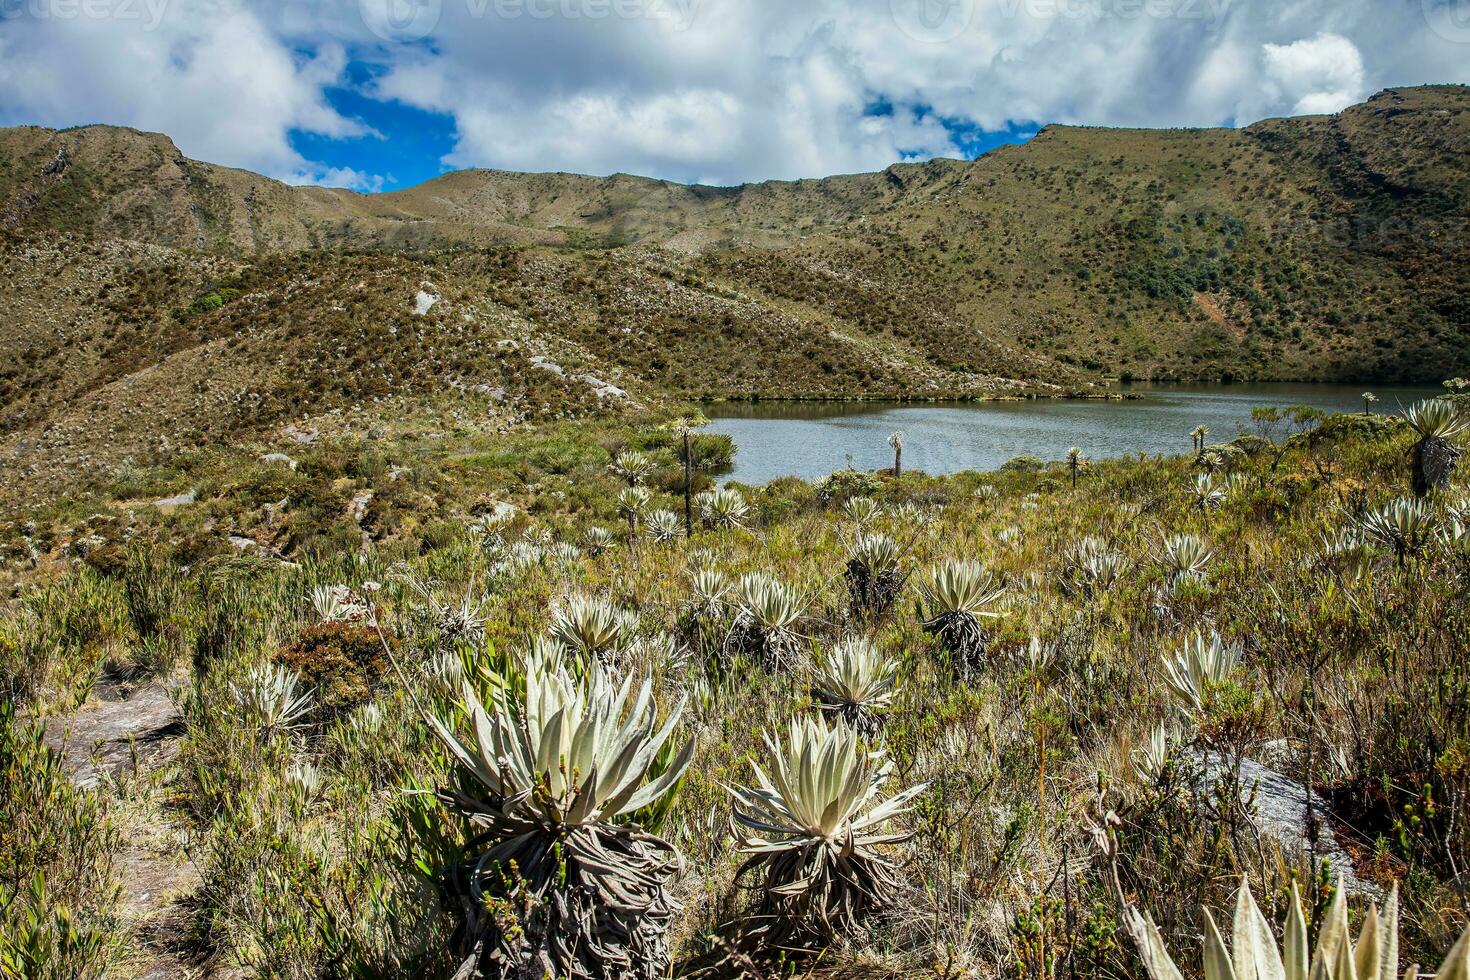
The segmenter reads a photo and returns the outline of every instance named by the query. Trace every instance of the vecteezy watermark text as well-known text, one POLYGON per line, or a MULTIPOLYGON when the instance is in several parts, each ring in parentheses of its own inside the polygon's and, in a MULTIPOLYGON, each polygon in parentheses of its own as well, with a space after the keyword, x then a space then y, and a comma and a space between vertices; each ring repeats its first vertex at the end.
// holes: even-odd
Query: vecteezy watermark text
MULTIPOLYGON (((1173 20, 1203 22, 1213 30, 1225 19, 1232 0, 983 0, 991 14, 1007 19, 1098 21, 1105 20, 1173 20)), ((889 0, 892 20, 903 32, 918 40, 937 43, 956 39, 968 29, 975 18, 977 0, 889 0)), ((1470 0, 1456 0, 1467 4, 1470 0)))
POLYGON ((171 0, 0 0, 0 20, 27 18, 38 20, 69 21, 86 20, 101 21, 106 20, 138 23, 146 30, 156 29, 163 21, 171 0))
POLYGON ((995 0, 1001 15, 1007 17, 1021 16, 1041 20, 1167 20, 1200 21, 1213 27, 1224 19, 1232 0, 995 0))
POLYGON ((702 0, 359 0, 359 8, 365 25, 376 35, 387 41, 412 42, 428 37, 437 27, 449 3, 462 4, 464 13, 472 20, 582 20, 597 21, 611 19, 658 21, 679 30, 688 29, 695 20, 702 0))

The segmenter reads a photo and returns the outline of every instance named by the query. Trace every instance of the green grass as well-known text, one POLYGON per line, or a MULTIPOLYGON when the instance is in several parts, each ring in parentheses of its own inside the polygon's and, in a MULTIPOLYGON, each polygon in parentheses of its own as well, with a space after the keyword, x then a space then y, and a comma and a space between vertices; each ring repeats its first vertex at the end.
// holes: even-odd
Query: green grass
MULTIPOLYGON (((673 638, 674 662, 643 652, 624 671, 652 670, 660 704, 691 697, 679 735, 699 750, 662 830, 686 859, 672 936, 681 970, 716 959, 751 898, 732 881, 740 860, 726 831, 727 784, 747 782, 763 733, 813 708, 808 667, 770 672, 727 648, 732 613, 691 614, 689 575, 694 566, 772 574, 808 599, 797 628, 803 653, 862 631, 900 664, 895 697, 876 736, 896 760, 896 784, 930 783, 900 827, 914 837, 891 848, 905 881, 894 915, 870 920, 851 946, 826 953, 821 966, 919 976, 963 967, 1023 978, 1058 970, 1108 978, 1139 975, 1131 947, 1119 937, 1109 869, 1092 855, 1089 822, 1116 813, 1124 890, 1156 916, 1180 962, 1195 962, 1197 907, 1225 908, 1241 873, 1275 904, 1289 875, 1315 880, 1304 858, 1257 837, 1230 773, 1203 779, 1198 752, 1256 758, 1328 796, 1363 877, 1399 881, 1405 897, 1404 952, 1435 963, 1465 920, 1453 892, 1464 856, 1469 742, 1461 652, 1470 641, 1470 558, 1461 542, 1441 541, 1401 569, 1389 554, 1370 553, 1362 566, 1322 556, 1321 536, 1408 489, 1403 426, 1338 415, 1280 446, 1227 455, 1232 490, 1217 510, 1197 507, 1190 459, 1100 461, 1082 470, 1076 490, 1056 463, 945 478, 846 476, 815 486, 791 480, 744 491, 753 509, 747 526, 663 544, 628 534, 614 502, 621 484, 604 468, 611 450, 630 444, 673 458, 667 427, 566 423, 502 446, 466 441, 328 440, 300 451, 297 472, 222 455, 194 458, 186 477, 202 489, 199 504, 165 515, 137 509, 95 526, 102 542, 42 583, 29 574, 0 628, 8 690, 34 712, 67 712, 97 676, 159 672, 181 685, 186 720, 180 755, 159 773, 176 797, 204 882, 189 904, 197 942, 266 976, 449 975, 454 919, 439 902, 435 874, 470 834, 431 798, 408 791, 453 783, 452 765, 416 716, 409 695, 451 717, 454 699, 425 673, 433 656, 458 654, 475 673, 510 670, 562 596, 593 593, 634 614, 639 636, 673 638), (925 626, 920 587, 931 566, 950 558, 978 558, 1006 584, 1005 617, 988 626, 983 669, 966 682, 925 626), (877 621, 851 619, 843 570, 857 528, 844 501, 860 492, 880 503, 871 527, 899 540, 908 582, 891 614, 877 621), (322 687, 299 729, 258 730, 242 715, 234 692, 261 663, 293 663, 331 646, 303 675, 322 687), (1243 664, 1188 718, 1161 682, 1161 660, 1198 629, 1244 645, 1243 664), (366 585, 407 678, 374 662, 371 632, 317 627, 307 595, 318 584, 366 585), (468 594, 484 609, 484 642, 449 648, 409 576, 447 602, 468 594), (1170 585, 1155 555, 1170 534, 1199 535, 1215 552, 1200 581, 1170 585), (1070 556, 1083 537, 1100 536, 1124 563, 1118 583, 1102 592, 1085 589, 1070 556), (610 528, 619 541, 607 553, 507 563, 515 548, 584 543, 590 526, 610 528), (1136 751, 1160 721, 1177 733, 1163 771, 1140 778, 1136 751), (263 540, 291 563, 217 546, 222 527, 263 540), (364 488, 380 500, 367 541, 342 510, 364 488), (484 532, 472 530, 496 499, 522 508, 484 532), (43 671, 25 651, 54 650, 43 671), (260 509, 284 498, 284 515, 260 509)), ((34 898, 43 909, 103 901, 100 880, 72 898, 34 898)), ((680 510, 677 487, 652 484, 652 506, 680 510)), ((123 930, 105 940, 130 950, 138 940, 123 930)), ((58 550, 65 531, 36 528, 58 550)))

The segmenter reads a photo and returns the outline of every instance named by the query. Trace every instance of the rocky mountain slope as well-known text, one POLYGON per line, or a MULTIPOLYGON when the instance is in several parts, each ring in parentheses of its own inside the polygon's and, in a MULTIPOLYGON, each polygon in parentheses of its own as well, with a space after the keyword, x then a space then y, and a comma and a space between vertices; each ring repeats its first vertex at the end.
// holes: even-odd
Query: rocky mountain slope
POLYGON ((37 482, 48 472, 104 474, 123 462, 219 439, 253 439, 331 424, 373 426, 420 416, 490 426, 635 408, 673 398, 850 395, 927 397, 1095 391, 1107 378, 1425 379, 1470 371, 1470 211, 1470 89, 1427 87, 1387 91, 1336 116, 1271 120, 1238 130, 1120 130, 1056 127, 975 160, 898 165, 876 173, 720 189, 639 178, 465 171, 382 196, 285 185, 254 174, 185 159, 167 137, 111 127, 0 129, 0 383, 0 457, 13 477, 37 482))

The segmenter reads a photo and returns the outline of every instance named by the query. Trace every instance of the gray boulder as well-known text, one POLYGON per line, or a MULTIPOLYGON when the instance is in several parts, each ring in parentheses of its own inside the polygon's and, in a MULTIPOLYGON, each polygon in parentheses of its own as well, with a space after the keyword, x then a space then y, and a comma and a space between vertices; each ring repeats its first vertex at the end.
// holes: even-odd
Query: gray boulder
MULTIPOLYGON (((1251 759, 1243 759, 1241 765, 1242 796, 1247 799, 1254 790, 1253 823, 1263 839, 1273 839, 1288 856, 1307 855, 1312 847, 1307 835, 1308 789, 1300 782, 1251 759)), ((1322 798, 1315 793, 1310 796, 1310 806, 1318 827, 1316 853, 1318 858, 1329 862, 1335 874, 1341 874, 1345 886, 1351 894, 1376 892, 1375 886, 1361 879, 1355 874, 1352 860, 1334 835, 1329 809, 1322 798)), ((1215 753, 1204 753, 1197 757, 1207 785, 1224 776, 1227 762, 1215 753)))

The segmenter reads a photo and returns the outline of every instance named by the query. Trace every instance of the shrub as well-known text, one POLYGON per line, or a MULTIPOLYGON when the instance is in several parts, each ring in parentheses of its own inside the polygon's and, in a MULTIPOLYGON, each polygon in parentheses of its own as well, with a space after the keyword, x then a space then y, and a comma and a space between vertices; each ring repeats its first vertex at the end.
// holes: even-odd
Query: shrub
POLYGON ((1046 467, 1045 461, 1034 455, 1022 454, 1011 459, 1000 466, 999 471, 1005 473, 1033 473, 1038 472, 1046 467))
POLYGON ((852 497, 863 496, 871 496, 881 489, 882 484, 876 475, 851 469, 838 470, 814 484, 817 498, 824 506, 835 506, 843 504, 852 497))
POLYGON ((104 975, 120 948, 111 914, 119 896, 114 881, 114 862, 122 840, 98 794, 73 785, 58 753, 44 744, 43 725, 17 721, 11 701, 0 699, 0 975, 45 980, 83 980, 104 975))
POLYGON ((299 674, 313 689, 324 716, 330 718, 369 700, 380 686, 389 667, 380 638, 375 630, 347 623, 331 622, 303 627, 293 641, 276 652, 275 661, 299 674))
POLYGON ((1270 440, 1262 436, 1252 433, 1245 433, 1225 444, 1239 450, 1249 457, 1254 457, 1272 446, 1270 440))

